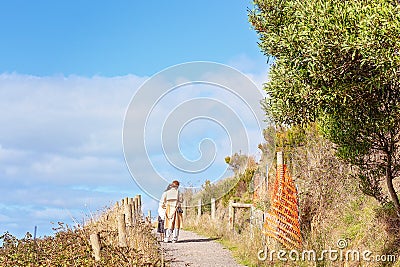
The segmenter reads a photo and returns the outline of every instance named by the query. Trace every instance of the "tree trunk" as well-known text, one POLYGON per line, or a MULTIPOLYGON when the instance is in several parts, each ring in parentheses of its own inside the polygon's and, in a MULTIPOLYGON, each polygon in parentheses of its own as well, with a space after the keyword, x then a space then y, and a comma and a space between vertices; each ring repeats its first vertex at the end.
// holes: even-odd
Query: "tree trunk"
POLYGON ((386 181, 390 196, 392 200, 398 217, 400 218, 400 204, 399 199, 393 185, 393 177, 391 169, 391 158, 389 154, 388 157, 388 163, 386 167, 386 181))

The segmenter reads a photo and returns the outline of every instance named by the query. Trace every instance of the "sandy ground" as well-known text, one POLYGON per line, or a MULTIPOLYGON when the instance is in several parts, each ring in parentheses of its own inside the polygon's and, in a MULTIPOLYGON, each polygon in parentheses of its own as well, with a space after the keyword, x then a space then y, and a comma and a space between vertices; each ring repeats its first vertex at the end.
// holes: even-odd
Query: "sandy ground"
POLYGON ((180 230, 179 241, 175 243, 162 243, 162 246, 165 252, 165 260, 171 263, 171 267, 182 267, 186 266, 195 267, 207 267, 211 266, 224 267, 238 267, 244 265, 237 264, 233 258, 231 252, 213 239, 197 235, 196 233, 180 230))

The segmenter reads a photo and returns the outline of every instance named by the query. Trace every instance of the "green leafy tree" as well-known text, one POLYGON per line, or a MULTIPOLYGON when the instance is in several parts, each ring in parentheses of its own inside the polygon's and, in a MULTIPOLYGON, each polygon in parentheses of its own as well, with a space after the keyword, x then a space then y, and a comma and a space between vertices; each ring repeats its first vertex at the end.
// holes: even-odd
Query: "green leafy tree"
POLYGON ((305 125, 311 122, 317 122, 323 134, 337 145, 338 155, 358 168, 360 187, 366 194, 374 197, 382 203, 388 202, 388 198, 382 189, 384 179, 392 202, 400 218, 400 207, 399 198, 393 185, 393 180, 399 176, 400 166, 400 7, 399 1, 377 0, 351 0, 347 1, 325 0, 254 0, 254 9, 249 12, 249 20, 259 35, 260 41, 259 45, 264 54, 274 61, 270 71, 270 79, 264 86, 270 97, 265 104, 267 112, 279 123, 289 125, 305 125))
POLYGON ((235 152, 232 156, 229 156, 225 157, 225 161, 230 167, 234 172, 235 174, 236 175, 244 171, 244 170, 248 164, 249 160, 249 156, 245 155, 243 155, 240 153, 235 152))

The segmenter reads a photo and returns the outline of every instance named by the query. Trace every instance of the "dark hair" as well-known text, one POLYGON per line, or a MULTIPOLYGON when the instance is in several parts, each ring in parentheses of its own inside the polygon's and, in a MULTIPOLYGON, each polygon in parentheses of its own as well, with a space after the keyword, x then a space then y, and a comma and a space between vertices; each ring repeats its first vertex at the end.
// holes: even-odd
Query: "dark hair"
POLYGON ((173 187, 179 187, 179 183, 180 185, 179 181, 175 180, 171 183, 172 188, 173 187))
POLYGON ((170 190, 172 186, 170 183, 165 190, 164 191, 164 192, 170 190))

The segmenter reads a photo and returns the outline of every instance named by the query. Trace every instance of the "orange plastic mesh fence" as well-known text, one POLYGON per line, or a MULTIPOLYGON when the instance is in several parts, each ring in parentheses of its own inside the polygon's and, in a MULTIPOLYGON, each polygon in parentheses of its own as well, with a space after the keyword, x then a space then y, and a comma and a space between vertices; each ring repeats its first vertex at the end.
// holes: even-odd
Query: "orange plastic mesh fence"
POLYGON ((297 191, 294 183, 287 170, 286 165, 278 165, 276 179, 271 192, 271 206, 270 211, 266 214, 266 218, 263 231, 265 235, 269 236, 279 241, 286 247, 290 249, 296 248, 300 248, 302 245, 300 228, 298 204, 297 191))

